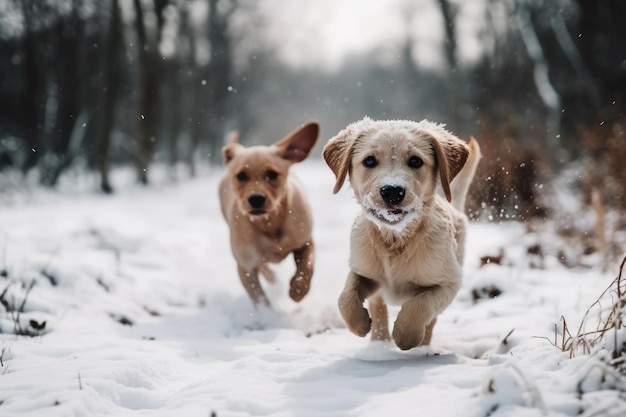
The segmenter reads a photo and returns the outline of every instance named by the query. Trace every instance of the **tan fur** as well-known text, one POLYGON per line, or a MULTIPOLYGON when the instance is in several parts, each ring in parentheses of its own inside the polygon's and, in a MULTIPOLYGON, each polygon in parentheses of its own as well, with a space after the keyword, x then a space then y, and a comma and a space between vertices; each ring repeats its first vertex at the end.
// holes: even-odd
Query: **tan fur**
POLYGON ((376 121, 366 118, 350 125, 327 143, 322 155, 336 176, 335 194, 348 177, 357 200, 363 209, 352 228, 350 258, 349 262, 351 270, 339 300, 339 309, 349 329, 361 337, 371 331, 373 340, 389 339, 386 303, 400 304, 401 308, 393 327, 392 336, 397 346, 404 350, 429 343, 437 316, 450 304, 461 286, 466 218, 463 205, 480 156, 479 144, 472 138, 469 146, 439 125, 428 122, 396 121, 376 121), (401 202, 385 200, 383 189, 390 186, 404 190, 401 202), (372 168, 364 166, 365 159, 373 157, 376 163, 372 168), (423 163, 419 168, 408 163, 418 157, 423 163), (442 187, 444 198, 435 191, 439 183, 442 187), (367 298, 369 311, 363 305, 367 298))
POLYGON ((231 143, 224 147, 222 151, 226 173, 219 186, 219 194, 222 212, 229 226, 231 248, 238 265, 238 272, 242 283, 254 304, 270 304, 259 281, 259 272, 272 282, 273 274, 267 264, 280 262, 293 252, 296 268, 296 272, 290 283, 289 296, 296 301, 300 301, 308 293, 313 272, 314 256, 314 247, 311 235, 312 229, 311 209, 298 182, 289 172, 291 165, 305 159, 317 141, 320 126, 315 122, 309 122, 289 134, 284 138, 270 146, 257 146, 246 148, 238 143, 238 133, 231 134, 231 143))

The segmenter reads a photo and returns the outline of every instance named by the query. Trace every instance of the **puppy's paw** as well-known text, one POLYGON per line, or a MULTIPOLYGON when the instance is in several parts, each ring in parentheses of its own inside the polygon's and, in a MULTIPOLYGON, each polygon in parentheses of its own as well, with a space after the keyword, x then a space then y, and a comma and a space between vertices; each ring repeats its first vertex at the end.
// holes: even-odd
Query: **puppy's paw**
POLYGON ((363 337, 367 335, 371 329, 372 323, 368 310, 363 307, 362 303, 358 303, 358 299, 347 296, 343 293, 339 300, 339 310, 349 330, 358 336, 363 337))
POLYGON ((412 326, 412 329, 403 329, 395 323, 392 335, 392 337, 397 346, 402 350, 408 350, 421 345, 424 339, 425 335, 425 327, 412 326))
POLYGON ((351 332, 358 336, 363 337, 367 335, 371 329, 372 321, 366 309, 361 307, 358 311, 358 314, 354 314, 349 318, 343 316, 347 326, 351 332))
POLYGON ((310 279, 301 274, 298 273, 291 279, 290 284, 289 296, 296 302, 300 301, 306 296, 309 291, 310 287, 310 279))

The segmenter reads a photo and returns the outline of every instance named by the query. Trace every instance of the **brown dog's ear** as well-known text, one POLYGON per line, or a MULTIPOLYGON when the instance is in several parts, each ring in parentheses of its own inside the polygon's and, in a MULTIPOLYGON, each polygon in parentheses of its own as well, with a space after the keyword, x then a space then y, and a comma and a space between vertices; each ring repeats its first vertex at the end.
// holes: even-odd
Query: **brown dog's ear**
POLYGON ((238 143, 239 139, 239 134, 238 130, 235 130, 230 133, 229 144, 223 147, 222 150, 223 164, 225 165, 229 163, 233 158, 238 150, 242 149, 244 147, 238 143))
POLYGON ((451 182, 464 166, 469 154, 470 150, 467 144, 443 129, 437 129, 437 132, 430 132, 432 135, 432 146, 437 160, 441 183, 446 199, 451 203, 452 197, 450 187, 451 182))
POLYGON ((230 143, 222 148, 222 150, 223 164, 226 165, 231 161, 239 150, 243 149, 243 146, 238 143, 230 143))
POLYGON ((273 145, 280 149, 280 154, 285 159, 294 162, 301 162, 307 157, 316 143, 319 133, 319 123, 312 121, 303 125, 289 134, 278 142, 273 145))
POLYGON ((353 146, 355 142, 356 134, 352 128, 348 127, 340 132, 334 137, 330 139, 323 149, 322 155, 327 164, 336 176, 336 183, 333 192, 336 194, 342 187, 349 170, 353 146))

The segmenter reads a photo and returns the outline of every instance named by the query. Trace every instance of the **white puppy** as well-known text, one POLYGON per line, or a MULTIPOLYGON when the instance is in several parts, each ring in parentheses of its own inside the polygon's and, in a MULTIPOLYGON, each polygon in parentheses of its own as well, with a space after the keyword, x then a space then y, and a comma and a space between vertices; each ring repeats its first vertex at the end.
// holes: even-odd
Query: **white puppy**
POLYGON ((389 339, 387 303, 402 305, 391 333, 395 343, 403 350, 429 344, 436 318, 452 301, 461 286, 465 231, 467 219, 464 213, 465 198, 480 158, 479 144, 472 138, 468 145, 438 125, 427 121, 415 122, 402 120, 376 121, 366 118, 350 125, 327 143, 323 151, 324 158, 336 177, 335 193, 339 191, 347 177, 363 210, 356 220, 351 235, 350 272, 339 300, 339 309, 349 329, 360 337, 372 330, 372 339, 389 339), (435 192, 440 182, 445 198, 435 192), (367 298, 369 311, 363 305, 367 298))

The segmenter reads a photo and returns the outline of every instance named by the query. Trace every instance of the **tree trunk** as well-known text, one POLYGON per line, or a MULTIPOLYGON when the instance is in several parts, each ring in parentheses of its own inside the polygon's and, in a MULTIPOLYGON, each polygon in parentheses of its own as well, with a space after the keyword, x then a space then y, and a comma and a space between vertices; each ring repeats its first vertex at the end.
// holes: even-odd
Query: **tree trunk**
POLYGON ((167 135, 169 159, 170 171, 170 179, 176 180, 176 167, 179 158, 178 151, 178 140, 180 136, 181 118, 181 107, 182 109, 181 93, 182 83, 180 82, 181 74, 181 66, 179 61, 175 58, 171 65, 171 79, 169 82, 170 97, 169 95, 169 105, 171 109, 169 116, 168 135, 167 135))
POLYGON ((230 102, 229 98, 232 81, 231 76, 233 68, 232 57, 232 44, 228 31, 229 21, 236 7, 232 1, 230 9, 222 13, 218 12, 218 0, 209 0, 209 41, 211 49, 210 73, 209 98, 209 157, 211 162, 216 163, 220 161, 227 120, 230 116, 230 102))
POLYGON ((138 40, 138 61, 137 98, 135 116, 135 138, 137 145, 136 159, 139 183, 148 184, 148 169, 153 160, 158 137, 160 118, 160 92, 161 64, 159 46, 163 24, 163 10, 168 1, 160 0, 154 0, 154 10, 157 20, 156 33, 148 33, 144 20, 145 14, 140 0, 133 0, 136 16, 136 25, 138 40))
POLYGON ((445 50, 446 59, 448 64, 449 92, 449 105, 451 116, 451 120, 449 124, 453 131, 460 129, 460 101, 458 64, 457 53, 456 29, 454 12, 448 0, 439 0, 439 3, 444 21, 445 31, 446 35, 445 50))
POLYGON ((551 83, 549 75, 549 67, 540 42, 531 19, 530 6, 523 0, 517 0, 516 16, 521 36, 527 52, 533 64, 534 72, 533 70, 535 84, 537 91, 547 110, 547 143, 551 157, 558 159, 562 149, 559 142, 559 136, 561 120, 561 98, 551 83))
POLYGON ((114 192, 109 177, 110 161, 111 139, 113 131, 115 111, 120 89, 120 50, 122 47, 122 31, 121 13, 118 0, 111 0, 111 14, 108 29, 105 33, 106 39, 105 43, 106 47, 104 58, 104 73, 101 114, 102 112, 102 127, 98 130, 99 138, 96 144, 96 157, 98 169, 101 177, 101 188, 103 192, 108 193, 114 192))
POLYGON ((57 45, 55 49, 60 62, 56 69, 57 108, 51 146, 46 157, 46 163, 42 170, 41 183, 48 186, 55 186, 62 172, 69 167, 74 156, 70 150, 70 143, 80 110, 79 105, 79 86, 75 81, 80 79, 78 68, 78 52, 80 48, 81 31, 81 24, 77 14, 78 13, 76 1, 74 0, 72 16, 60 18, 56 26, 57 36, 57 45))
POLYGON ((23 96, 22 108, 26 156, 21 170, 26 173, 38 163, 40 157, 45 153, 41 144, 43 132, 45 109, 45 79, 40 67, 40 58, 33 30, 34 8, 32 1, 22 0, 22 9, 25 29, 24 33, 23 50, 25 74, 25 90, 23 96))

